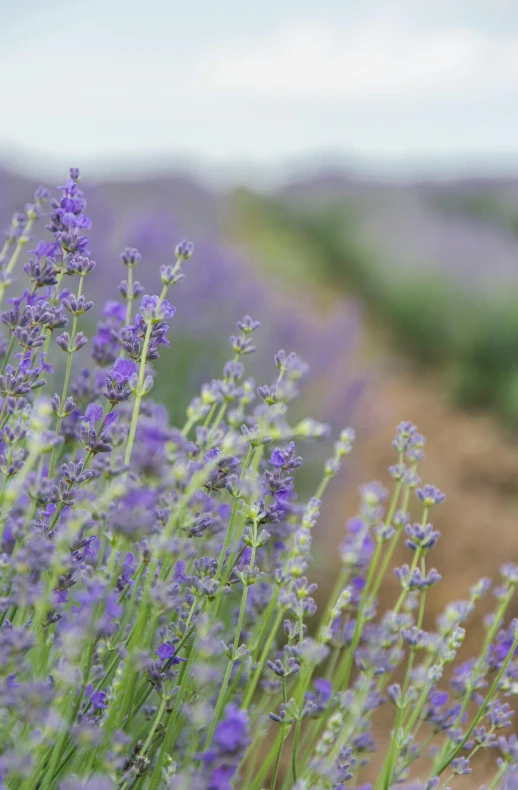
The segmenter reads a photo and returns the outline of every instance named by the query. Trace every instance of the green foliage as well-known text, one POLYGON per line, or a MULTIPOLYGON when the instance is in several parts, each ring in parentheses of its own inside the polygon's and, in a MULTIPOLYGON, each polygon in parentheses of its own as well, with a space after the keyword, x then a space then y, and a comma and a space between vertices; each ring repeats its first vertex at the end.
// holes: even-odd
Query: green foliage
POLYGON ((435 203, 438 208, 449 214, 461 214, 496 225, 514 234, 518 234, 518 208, 507 202, 503 199, 486 191, 480 191, 467 194, 441 194, 435 197, 435 203))
MULTIPOLYGON (((403 272, 380 258, 379 252, 372 249, 358 231, 358 213, 362 209, 351 201, 335 201, 316 207, 294 208, 279 201, 268 201, 262 198, 257 203, 262 222, 277 228, 289 229, 299 245, 309 247, 312 253, 311 266, 319 281, 359 296, 368 306, 370 323, 387 331, 389 340, 398 350, 402 350, 418 366, 434 366, 441 373, 452 401, 465 408, 480 408, 492 411, 507 424, 518 425, 518 292, 491 295, 477 294, 422 266, 403 272)), ((475 208, 487 213, 490 202, 478 201, 475 208)))

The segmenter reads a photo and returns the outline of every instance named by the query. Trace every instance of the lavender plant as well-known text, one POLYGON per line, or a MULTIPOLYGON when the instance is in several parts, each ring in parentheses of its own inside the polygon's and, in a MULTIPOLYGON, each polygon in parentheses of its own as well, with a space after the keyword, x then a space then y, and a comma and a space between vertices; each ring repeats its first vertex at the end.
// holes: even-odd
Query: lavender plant
MULTIPOLYGON (((440 536, 428 519, 445 495, 418 478, 425 440, 411 423, 401 423, 396 432, 392 494, 377 482, 361 488, 358 514, 348 522, 341 550, 341 570, 328 604, 319 616, 308 578, 312 536, 325 490, 352 449, 354 431, 343 430, 312 499, 300 503, 295 494, 295 474, 302 463, 294 440, 324 438, 326 427, 308 418, 291 425, 287 414, 305 367, 297 355, 277 352, 275 380, 259 387, 244 371, 259 324, 246 315, 230 340, 232 356, 219 379, 211 380, 191 402, 182 428, 168 426, 163 408, 152 401, 153 364, 169 343, 167 335, 175 310, 168 299, 194 249, 187 241, 176 246, 176 262, 160 267, 161 293, 146 296, 134 275, 141 255, 129 248, 121 256, 128 275, 119 288, 122 300, 108 302, 95 336, 90 339, 91 364, 82 370, 76 366, 89 344, 80 324, 92 305, 83 292, 95 265, 88 253, 86 204, 73 168, 59 198, 50 200, 50 242, 37 243, 23 267, 31 287, 7 302, 0 317, 5 329, 0 377, 1 565, 0 602, 0 785, 13 790, 136 790, 220 790, 389 788, 402 785, 442 790, 472 771, 480 751, 494 751, 496 764, 487 788, 512 787, 518 780, 518 741, 502 733, 513 721, 508 698, 518 692, 518 623, 507 615, 518 580, 518 566, 505 564, 495 591, 496 609, 487 620, 479 654, 448 672, 464 639, 466 621, 491 587, 487 578, 476 582, 466 600, 449 605, 433 629, 425 630, 425 597, 441 578, 428 559, 440 536), (402 591, 391 607, 381 608, 380 587, 404 539, 409 561, 394 569, 402 591), (66 358, 61 393, 48 397, 44 385, 53 351, 66 358), (377 713, 383 704, 391 714, 390 725, 379 728, 377 713), (386 746, 376 754, 376 737, 386 746)), ((23 215, 15 215, 1 254, 0 297, 4 300, 21 253, 49 195, 40 188, 23 215)))

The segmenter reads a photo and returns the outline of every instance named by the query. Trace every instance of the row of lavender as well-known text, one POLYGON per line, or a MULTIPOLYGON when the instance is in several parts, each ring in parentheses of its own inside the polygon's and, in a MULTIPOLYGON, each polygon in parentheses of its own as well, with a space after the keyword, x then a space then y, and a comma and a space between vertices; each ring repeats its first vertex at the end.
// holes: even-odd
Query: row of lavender
MULTIPOLYGON (((273 283, 228 244, 224 234, 227 210, 225 195, 209 190, 190 179, 165 177, 143 182, 101 182, 88 185, 94 233, 90 245, 99 264, 87 282, 87 291, 95 306, 92 315, 98 318, 108 295, 115 297, 121 276, 119 253, 129 244, 139 250, 143 263, 139 268, 139 278, 146 292, 153 288, 159 264, 169 255, 178 236, 188 234, 196 246, 196 264, 182 283, 175 325, 176 352, 157 368, 165 374, 158 381, 158 399, 165 403, 172 418, 180 420, 193 390, 213 375, 226 358, 225 337, 231 329, 234 317, 248 311, 263 315, 262 343, 256 354, 255 368, 263 377, 268 375, 270 360, 279 346, 303 348, 311 371, 311 384, 304 392, 303 405, 336 428, 344 419, 352 419, 368 380, 355 361, 361 338, 359 307, 351 300, 337 300, 324 311, 315 309, 315 302, 295 288, 273 283)), ((0 221, 6 226, 13 211, 23 204, 28 184, 17 175, 0 171, 0 221)))
POLYGON ((326 173, 293 181, 279 190, 278 195, 288 205, 316 213, 326 208, 335 207, 342 215, 347 229, 347 216, 353 215, 357 235, 371 256, 376 259, 397 278, 421 274, 444 277, 453 288, 460 287, 467 293, 489 292, 495 295, 518 285, 518 241, 516 231, 518 227, 518 180, 510 178, 503 178, 397 179, 380 180, 326 173))
POLYGON ((518 245, 517 241, 518 193, 516 182, 505 183, 379 184, 337 178, 333 180, 301 183, 281 191, 269 212, 278 226, 291 225, 294 234, 313 247, 322 278, 361 298, 374 319, 388 329, 399 352, 410 357, 415 364, 440 371, 441 390, 459 407, 489 410, 512 428, 518 425, 518 314, 516 307, 518 292, 518 245))
MULTIPOLYGON (((327 607, 317 616, 313 585, 306 577, 323 494, 352 448, 354 431, 343 430, 313 497, 304 503, 295 497, 294 476, 302 464, 293 441, 324 438, 327 427, 311 419, 290 420, 291 406, 305 365, 294 353, 277 352, 272 383, 257 386, 246 371, 259 324, 246 315, 230 340, 232 355, 219 379, 209 382, 189 404, 182 428, 170 427, 151 397, 155 362, 166 348, 175 309, 169 300, 194 249, 187 241, 176 246, 176 262, 160 266, 160 293, 147 296, 135 276, 141 264, 138 251, 129 247, 121 257, 128 273, 119 290, 123 300, 111 302, 90 342, 93 360, 89 370, 74 374, 73 358, 88 345, 82 322, 94 306, 82 293, 96 266, 87 253, 90 221, 74 169, 57 199, 52 199, 48 228, 53 240, 39 243, 23 268, 31 285, 19 298, 11 298, 1 317, 6 333, 0 377, 1 564, 0 609, 0 783, 12 790, 137 790, 229 790, 233 787, 309 790, 340 790, 367 785, 377 713, 384 703, 393 712, 382 758, 373 759, 375 790, 389 790, 419 771, 425 778, 418 788, 443 788, 470 772, 480 750, 494 750, 496 764, 489 788, 511 787, 518 775, 518 748, 515 736, 504 737, 513 713, 503 698, 517 693, 518 626, 506 616, 518 581, 518 566, 505 565, 478 657, 456 666, 449 688, 442 678, 463 642, 465 622, 492 585, 484 578, 474 585, 467 600, 449 605, 433 631, 423 630, 427 593, 441 578, 428 559, 439 537, 428 517, 445 495, 418 478, 425 440, 409 422, 397 429, 391 494, 379 482, 361 488, 359 514, 349 521, 341 550, 342 568, 327 607), (405 540, 409 561, 395 570, 402 589, 393 607, 378 614, 380 586, 401 540, 405 540), (66 359, 61 392, 50 398, 45 383, 53 348, 66 359)), ((3 249, 0 297, 4 299, 48 193, 39 189, 24 215, 15 215, 3 249)))

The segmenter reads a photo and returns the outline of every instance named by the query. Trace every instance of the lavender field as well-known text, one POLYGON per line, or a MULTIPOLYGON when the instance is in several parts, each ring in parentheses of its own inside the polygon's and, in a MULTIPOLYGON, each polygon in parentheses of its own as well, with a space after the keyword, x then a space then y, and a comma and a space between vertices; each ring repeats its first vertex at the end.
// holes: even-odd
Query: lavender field
MULTIPOLYGON (((369 325, 386 336, 397 356, 404 355, 416 365, 429 365, 443 374, 443 391, 459 406, 491 411, 510 426, 517 423, 516 395, 518 384, 518 320, 515 307, 518 294, 517 269, 518 234, 517 183, 510 180, 483 179, 378 182, 344 176, 325 174, 291 183, 267 197, 249 195, 235 203, 239 219, 237 224, 248 221, 258 240, 261 223, 285 239, 289 228, 292 248, 311 249, 313 261, 302 266, 312 282, 338 287, 361 302, 369 325)), ((268 258, 268 248, 262 245, 263 257, 268 258)))
POLYGON ((193 2, 118 0, 2 3, 0 170, 0 790, 518 790, 518 3, 514 0, 284 0, 193 2))
MULTIPOLYGON (((175 418, 183 415, 191 388, 216 375, 225 358, 225 338, 240 315, 247 311, 263 316, 264 326, 262 343, 257 355, 260 372, 267 378, 271 376, 270 362, 279 345, 289 350, 304 348, 305 359, 311 369, 307 396, 311 404, 311 384, 330 376, 340 376, 340 386, 319 399, 322 420, 336 423, 338 414, 352 416, 365 384, 365 378, 354 359, 361 341, 360 311, 357 302, 344 297, 323 305, 302 289, 281 287, 272 290, 267 274, 252 265, 245 251, 233 244, 226 233, 229 217, 228 194, 214 191, 189 178, 172 176, 147 181, 91 183, 85 177, 84 184, 92 204, 93 234, 91 244, 92 255, 103 265, 93 272, 89 287, 97 315, 101 313, 105 294, 114 294, 121 279, 120 254, 128 243, 137 248, 146 263, 138 273, 145 290, 152 290, 159 265, 168 260, 179 236, 188 236, 196 245, 196 263, 182 283, 181 302, 174 325, 178 338, 175 351, 167 363, 166 382, 162 383, 161 396, 175 418), (188 366, 186 358, 194 352, 197 357, 197 366, 188 366)), ((26 180, 4 170, 0 175, 0 221, 7 227, 12 213, 22 208, 33 189, 26 180)))
POLYGON ((500 439, 498 424, 513 425, 518 364, 512 262, 515 245, 512 194, 493 185, 378 185, 338 178, 296 183, 266 195, 240 189, 217 192, 185 177, 90 183, 73 167, 61 187, 36 189, 7 170, 1 175, 1 217, 8 229, 2 252, 2 364, 0 374, 0 521, 0 788, 18 790, 445 790, 475 772, 495 790, 511 790, 518 775, 518 757, 509 698, 516 695, 518 632, 514 595, 518 582, 511 535, 487 531, 487 505, 502 529, 517 516, 513 488, 503 484, 505 453, 513 464, 512 441, 500 439), (481 460, 479 424, 461 406, 483 413, 500 466, 481 485, 469 464, 481 460), (393 426, 393 412, 402 409, 421 415, 445 456, 425 458, 425 438, 410 419, 393 426), (455 540, 438 541, 454 515, 455 540), (366 467, 381 478, 357 487, 366 467), (486 252, 497 268, 494 276, 481 263, 486 252), (449 405, 448 388, 456 389, 457 406, 449 405), (466 433, 453 440, 465 419, 466 433))

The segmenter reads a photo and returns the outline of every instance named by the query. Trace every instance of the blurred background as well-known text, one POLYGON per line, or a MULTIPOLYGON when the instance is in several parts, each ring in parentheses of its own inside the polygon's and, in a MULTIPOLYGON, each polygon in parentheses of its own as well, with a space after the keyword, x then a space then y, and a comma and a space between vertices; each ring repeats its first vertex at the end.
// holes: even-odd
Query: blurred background
MULTIPOLYGON (((341 0, 263 0, 259 3, 158 0, 91 0, 87 3, 27 0, 22 4, 2 4, 0 167, 0 219, 5 227, 12 212, 21 208, 38 184, 61 184, 70 165, 80 166, 92 221, 91 253, 99 263, 89 289, 100 310, 124 274, 118 255, 126 245, 139 247, 145 259, 137 275, 149 289, 156 289, 158 265, 171 260, 175 242, 184 237, 194 240, 197 252, 173 300, 178 309, 172 348, 162 361, 160 396, 175 420, 182 420, 186 402, 203 380, 217 376, 227 355, 226 340, 238 318, 248 312, 263 323, 254 373, 259 384, 269 382, 274 373, 272 356, 279 347, 299 352, 310 364, 310 375, 297 411, 330 423, 335 431, 350 423, 358 431, 358 446, 344 473, 332 486, 319 529, 317 573, 327 576, 338 560, 335 548, 357 504, 357 485, 370 479, 386 481, 395 424, 411 418, 429 439, 423 476, 449 496, 436 520, 443 533, 435 561, 447 581, 437 588, 435 608, 464 593, 477 576, 493 574, 501 560, 515 558, 518 507, 518 5, 512 0, 365 0, 362 4, 341 0)), ((301 484, 312 492, 331 446, 311 448, 301 484)))

